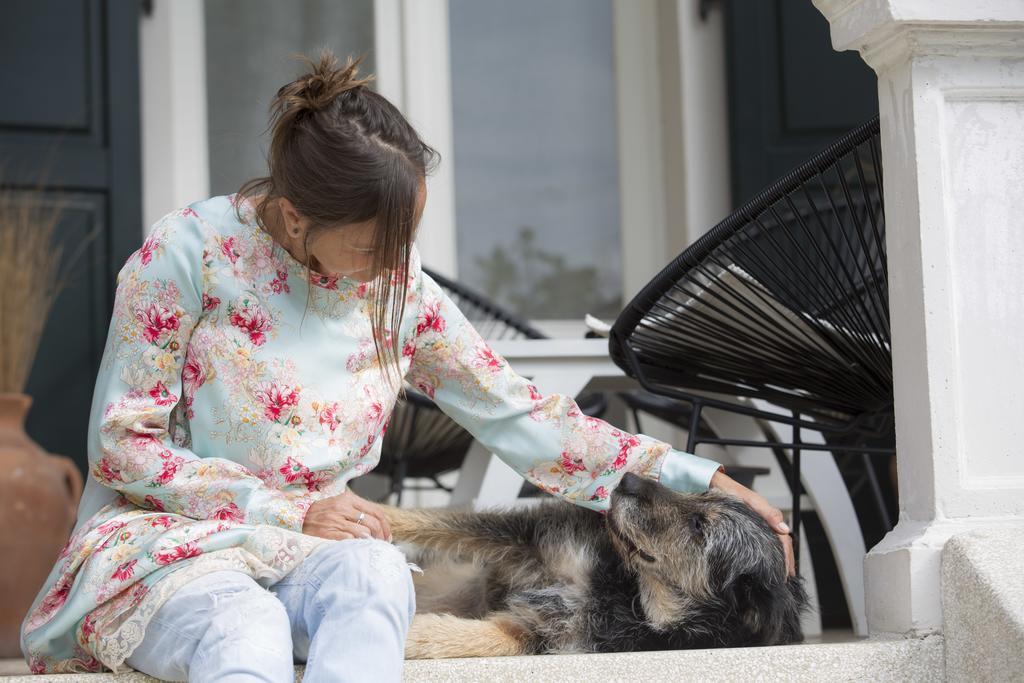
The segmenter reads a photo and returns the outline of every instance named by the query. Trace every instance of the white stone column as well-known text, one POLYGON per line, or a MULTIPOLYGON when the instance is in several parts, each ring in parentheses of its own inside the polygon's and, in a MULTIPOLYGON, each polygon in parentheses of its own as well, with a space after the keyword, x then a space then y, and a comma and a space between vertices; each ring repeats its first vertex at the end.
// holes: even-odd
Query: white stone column
POLYGON ((899 524, 865 558, 869 632, 917 635, 941 631, 940 558, 946 539, 963 530, 1024 522, 1024 112, 1024 1, 1014 0, 812 0, 831 24, 832 43, 836 50, 856 49, 878 75, 894 369, 900 508, 899 524))

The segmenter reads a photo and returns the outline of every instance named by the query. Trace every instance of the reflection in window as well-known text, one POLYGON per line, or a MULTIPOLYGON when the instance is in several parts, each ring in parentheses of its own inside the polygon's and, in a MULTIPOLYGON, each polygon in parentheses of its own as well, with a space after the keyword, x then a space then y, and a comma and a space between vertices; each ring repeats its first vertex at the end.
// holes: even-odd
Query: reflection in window
POLYGON ((306 67, 303 61, 291 58, 291 53, 301 53, 315 60, 322 45, 331 48, 342 66, 347 56, 368 53, 360 68, 360 75, 374 73, 373 46, 373 0, 205 0, 207 86, 211 193, 215 195, 233 193, 246 179, 267 174, 266 156, 269 145, 269 132, 261 137, 269 122, 269 106, 278 89, 295 78, 306 67))
POLYGON ((459 279, 526 317, 535 319, 581 318, 586 312, 613 319, 622 305, 616 117, 611 0, 516 0, 450 0, 450 19, 457 240, 459 279))

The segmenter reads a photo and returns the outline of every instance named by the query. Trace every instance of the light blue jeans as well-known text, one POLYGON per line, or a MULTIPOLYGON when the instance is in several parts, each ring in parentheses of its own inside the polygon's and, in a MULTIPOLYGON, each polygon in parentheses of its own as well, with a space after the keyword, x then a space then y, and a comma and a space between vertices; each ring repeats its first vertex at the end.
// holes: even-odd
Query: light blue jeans
POLYGON ((124 662, 133 668, 163 680, 237 683, 259 681, 278 683, 295 681, 294 664, 306 663, 303 683, 355 681, 400 681, 404 658, 404 642, 416 605, 410 568, 403 553, 390 543, 374 539, 352 539, 334 542, 309 557, 267 590, 242 571, 218 570, 191 580, 175 591, 155 613, 146 628, 142 642, 124 662))

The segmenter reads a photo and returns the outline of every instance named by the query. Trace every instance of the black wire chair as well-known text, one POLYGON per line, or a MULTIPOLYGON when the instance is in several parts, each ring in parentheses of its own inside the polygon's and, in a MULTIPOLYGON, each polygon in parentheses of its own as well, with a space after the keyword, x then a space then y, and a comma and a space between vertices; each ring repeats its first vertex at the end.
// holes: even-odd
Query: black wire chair
MULTIPOLYGON (((377 471, 386 473, 390 480, 389 490, 380 501, 395 493, 395 504, 400 506, 403 490, 443 490, 450 493, 452 489, 441 482, 439 477, 460 468, 473 441, 472 435, 441 411, 430 398, 406 385, 406 400, 397 402, 385 433, 377 471), (408 478, 431 480, 427 485, 406 485, 408 478)), ((425 267, 423 271, 439 284, 484 339, 545 339, 546 335, 480 294, 425 267)), ((606 410, 607 400, 602 392, 580 396, 577 402, 585 414, 599 418, 606 410)))
POLYGON ((793 494, 792 525, 794 551, 798 551, 800 516, 800 459, 802 451, 850 452, 859 455, 885 526, 892 527, 870 454, 895 454, 891 352, 878 117, 847 134, 743 205, 668 264, 625 308, 612 327, 609 343, 612 360, 649 391, 688 405, 690 453, 699 442, 772 448, 793 494), (720 438, 701 428, 701 411, 707 406, 793 427, 792 443, 775 443, 766 430, 766 442, 720 438), (790 414, 767 411, 710 397, 707 393, 764 399, 790 414), (802 428, 822 433, 825 445, 805 444, 800 437, 802 428), (791 464, 782 449, 792 449, 791 464))

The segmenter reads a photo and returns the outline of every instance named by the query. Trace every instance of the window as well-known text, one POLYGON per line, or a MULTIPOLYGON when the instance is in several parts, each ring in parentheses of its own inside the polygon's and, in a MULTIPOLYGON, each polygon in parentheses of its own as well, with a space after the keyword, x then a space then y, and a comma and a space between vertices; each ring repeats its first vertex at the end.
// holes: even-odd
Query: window
POLYGON ((265 175, 269 134, 261 136, 269 121, 269 106, 278 88, 295 78, 304 69, 304 62, 288 57, 294 52, 316 59, 323 44, 331 48, 342 66, 348 55, 368 54, 359 68, 361 76, 374 72, 373 52, 374 26, 373 0, 347 0, 341 3, 310 0, 206 0, 204 6, 206 53, 207 103, 211 195, 231 194, 248 178, 265 175))
POLYGON ((612 12, 611 0, 516 0, 451 0, 449 8, 458 278, 529 319, 581 319, 586 312, 614 319, 622 305, 621 242, 612 12))

